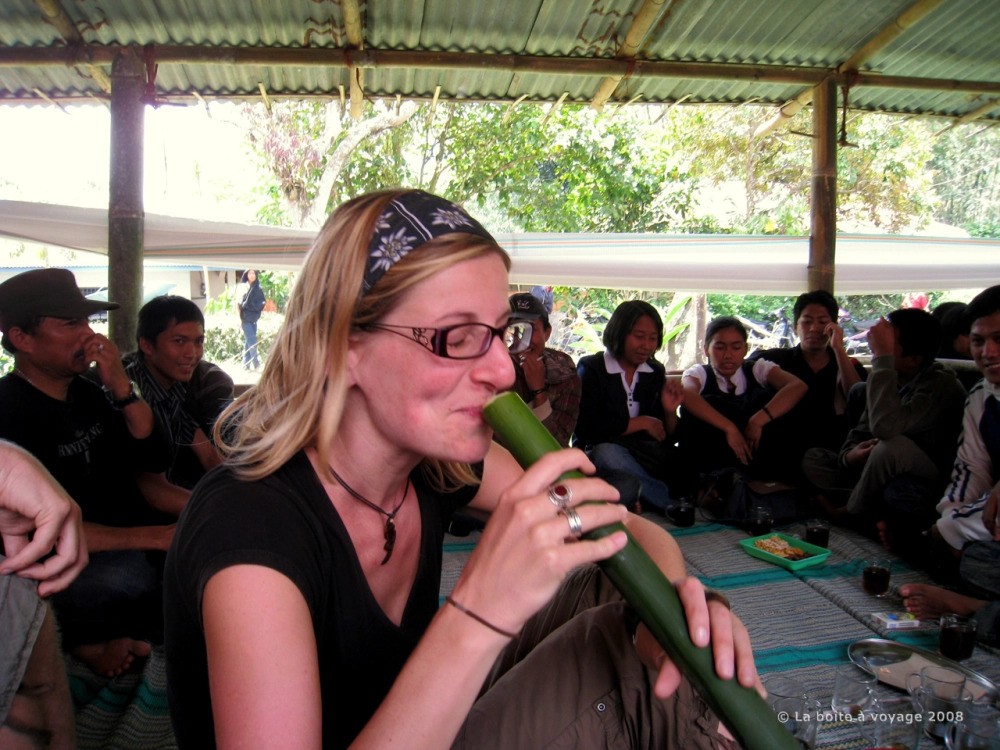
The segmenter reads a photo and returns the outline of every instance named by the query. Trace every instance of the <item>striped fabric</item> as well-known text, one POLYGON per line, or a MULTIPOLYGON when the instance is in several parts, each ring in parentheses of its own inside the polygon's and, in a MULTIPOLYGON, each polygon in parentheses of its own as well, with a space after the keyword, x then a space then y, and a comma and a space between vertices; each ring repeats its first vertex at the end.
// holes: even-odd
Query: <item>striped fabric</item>
MULTIPOLYGON (((646 517, 668 530, 677 541, 686 558, 689 573, 698 577, 704 584, 724 592, 750 631, 759 672, 765 677, 778 672, 798 680, 827 710, 830 705, 835 667, 848 662, 848 646, 863 638, 882 637, 933 651, 937 650, 937 630, 889 631, 876 624, 871 616, 876 611, 903 610, 901 598, 894 595, 880 600, 863 592, 860 583, 862 559, 886 554, 879 544, 851 531, 835 527, 831 531, 831 555, 823 565, 792 572, 747 555, 738 544, 747 535, 739 529, 702 521, 689 528, 675 528, 662 517, 648 513, 646 517)), ((821 725, 816 747, 825 750, 854 750, 871 746, 865 739, 864 726, 842 720, 821 725)), ((451 590, 478 537, 472 536, 460 539, 446 538, 442 596, 451 590)), ((1000 651, 977 646, 974 656, 963 664, 1000 684, 1000 651)), ((893 591, 905 582, 931 582, 925 574, 897 560, 890 580, 893 591)), ((894 689, 879 684, 877 694, 888 697, 896 693, 894 689)), ((801 523, 777 529, 792 534, 803 531, 801 523)))

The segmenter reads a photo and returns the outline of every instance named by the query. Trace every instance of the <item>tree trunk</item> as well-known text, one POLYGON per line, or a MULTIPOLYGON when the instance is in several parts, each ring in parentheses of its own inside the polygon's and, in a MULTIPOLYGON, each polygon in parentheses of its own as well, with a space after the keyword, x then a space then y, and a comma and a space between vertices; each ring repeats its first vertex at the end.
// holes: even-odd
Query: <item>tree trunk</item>
POLYGON ((401 105, 397 114, 394 107, 374 117, 352 124, 346 136, 327 159, 325 169, 317 190, 317 195, 308 218, 309 222, 315 226, 320 226, 325 220, 329 206, 339 203, 337 187, 342 173, 352 152, 365 140, 389 129, 403 124, 415 114, 418 108, 415 102, 406 102, 401 105))

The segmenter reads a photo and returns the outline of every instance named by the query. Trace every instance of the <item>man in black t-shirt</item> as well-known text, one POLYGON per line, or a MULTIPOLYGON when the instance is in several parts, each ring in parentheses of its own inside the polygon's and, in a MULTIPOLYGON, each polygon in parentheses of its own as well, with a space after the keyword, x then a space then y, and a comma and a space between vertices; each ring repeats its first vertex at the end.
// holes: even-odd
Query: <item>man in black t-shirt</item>
POLYGON ((15 369, 0 381, 0 436, 31 451, 81 507, 91 563, 71 587, 54 598, 65 647, 98 673, 114 676, 129 666, 135 657, 149 653, 149 641, 162 633, 161 577, 162 557, 173 536, 173 518, 148 505, 136 482, 136 472, 164 472, 169 456, 168 447, 156 425, 152 410, 141 398, 123 368, 118 348, 107 338, 92 331, 86 317, 100 310, 116 309, 118 304, 87 300, 78 289, 72 273, 64 269, 42 269, 19 274, 0 285, 0 331, 4 348, 14 355, 15 369), (101 387, 80 376, 94 364, 101 387))
POLYGON ((829 292, 817 290, 802 294, 796 300, 793 313, 794 327, 799 343, 791 348, 776 348, 755 352, 751 359, 763 358, 775 363, 807 384, 808 392, 785 417, 780 426, 793 438, 783 443, 795 447, 797 454, 789 459, 797 466, 806 450, 815 446, 837 451, 852 425, 848 415, 848 394, 852 386, 866 379, 867 375, 863 366, 847 354, 844 348, 843 329, 838 325, 839 305, 829 292))

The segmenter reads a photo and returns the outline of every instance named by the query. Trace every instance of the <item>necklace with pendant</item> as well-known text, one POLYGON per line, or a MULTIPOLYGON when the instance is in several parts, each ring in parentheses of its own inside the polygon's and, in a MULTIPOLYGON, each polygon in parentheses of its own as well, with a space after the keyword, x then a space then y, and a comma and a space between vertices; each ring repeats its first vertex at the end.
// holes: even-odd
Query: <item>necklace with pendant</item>
POLYGON ((37 388, 31 379, 20 369, 15 367, 13 372, 24 380, 33 387, 37 388))
POLYGON ((385 542, 384 546, 385 556, 379 565, 385 565, 391 557, 393 552, 396 538, 395 518, 408 494, 410 486, 410 482, 408 477, 402 497, 392 512, 388 512, 363 496, 346 483, 333 468, 328 464, 334 478, 352 497, 376 511, 385 517, 384 536, 385 542))

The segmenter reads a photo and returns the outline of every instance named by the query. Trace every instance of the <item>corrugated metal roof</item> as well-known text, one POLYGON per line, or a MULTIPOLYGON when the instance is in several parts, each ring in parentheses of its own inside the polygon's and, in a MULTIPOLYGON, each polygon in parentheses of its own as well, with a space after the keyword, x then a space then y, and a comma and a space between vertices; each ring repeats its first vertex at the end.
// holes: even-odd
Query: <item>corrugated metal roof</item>
MULTIPOLYGON (((58 26, 43 19, 40 0, 4 0, 0 5, 0 103, 106 97, 99 74, 110 75, 110 57, 124 45, 150 45, 158 65, 156 88, 160 97, 257 97, 262 83, 269 96, 337 96, 350 85, 349 61, 362 64, 367 97, 430 98, 439 90, 440 98, 482 100, 592 100, 609 69, 580 71, 579 66, 601 60, 612 63, 646 0, 506 0, 497 3, 462 0, 364 0, 359 3, 364 51, 349 53, 345 11, 355 0, 61 0, 68 26, 79 34, 78 54, 93 61, 96 68, 52 58, 52 50, 67 54, 68 45, 58 26), (219 55, 228 50, 250 58, 248 63, 219 55), (295 59, 275 59, 282 52, 296 52, 295 59)), ((633 68, 621 61, 615 68, 626 74, 609 101, 765 102, 779 104, 791 99, 897 24, 897 19, 912 8, 925 14, 859 64, 860 79, 850 92, 850 106, 868 110, 959 117, 978 110, 979 118, 1000 121, 1000 2, 996 0, 712 0, 667 0, 653 3, 658 12, 636 52, 633 68), (800 71, 800 80, 769 80, 774 72, 800 71), (710 65, 738 66, 718 74, 710 65), (683 65, 652 70, 649 63, 683 65)))

